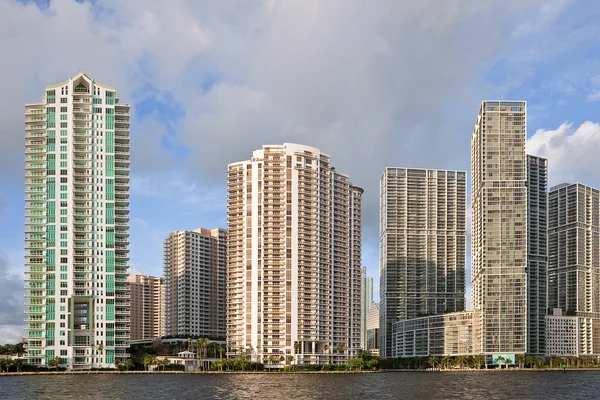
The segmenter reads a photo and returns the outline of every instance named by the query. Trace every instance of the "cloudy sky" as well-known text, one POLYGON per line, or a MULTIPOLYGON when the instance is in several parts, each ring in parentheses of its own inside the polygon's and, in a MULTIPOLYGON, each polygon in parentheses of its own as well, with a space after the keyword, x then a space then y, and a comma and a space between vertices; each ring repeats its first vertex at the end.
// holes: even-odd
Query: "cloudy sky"
POLYGON ((161 275, 161 242, 171 230, 225 227, 225 180, 227 163, 249 158, 251 151, 267 143, 296 142, 314 146, 331 155, 337 170, 348 173, 355 184, 365 188, 363 258, 371 276, 378 276, 378 180, 385 166, 470 169, 470 136, 480 102, 484 99, 528 100, 528 152, 549 158, 551 184, 577 180, 600 187, 600 170, 595 159, 600 150, 600 3, 570 0, 405 0, 238 0, 167 0, 29 1, 1 0, 0 5, 0 80, 3 93, 0 103, 0 343, 19 340, 23 323, 24 137, 24 103, 39 102, 47 84, 61 82, 83 70, 98 81, 117 87, 121 101, 132 104, 132 196, 131 259, 133 271, 161 275))

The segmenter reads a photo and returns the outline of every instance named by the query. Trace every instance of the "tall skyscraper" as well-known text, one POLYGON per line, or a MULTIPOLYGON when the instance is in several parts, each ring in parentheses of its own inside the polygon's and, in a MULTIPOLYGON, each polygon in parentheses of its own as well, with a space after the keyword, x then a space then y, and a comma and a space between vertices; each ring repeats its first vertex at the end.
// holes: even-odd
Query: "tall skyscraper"
POLYGON ((267 145, 254 152, 250 160, 233 163, 228 165, 228 286, 227 341, 235 350, 244 349, 257 361, 280 367, 293 362, 299 364, 331 362, 332 358, 342 361, 358 352, 361 346, 361 274, 361 209, 362 189, 352 185, 347 176, 336 172, 330 163, 330 157, 316 148, 295 144, 286 143, 282 145, 267 145))
POLYGON ((494 353, 513 354, 526 352, 527 342, 527 185, 527 168, 525 150, 526 120, 526 103, 521 101, 484 101, 480 108, 472 137, 472 228, 473 344, 473 353, 486 355, 489 360, 494 353))
POLYGON ((164 336, 164 301, 163 278, 136 274, 129 276, 128 280, 130 288, 131 312, 131 329, 130 340, 149 339, 164 336))
POLYGON ((120 103, 114 87, 101 84, 81 72, 69 80, 47 87, 41 103, 25 105, 25 150, 26 156, 25 179, 25 251, 28 363, 46 366, 51 359, 60 357, 65 367, 72 369, 114 366, 115 360, 125 361, 130 328, 128 276, 129 242, 129 105, 120 103))
POLYGON ((401 168, 386 168, 380 181, 380 271, 380 350, 383 356, 390 356, 392 348, 392 329, 395 321, 430 315, 434 315, 465 310, 466 232, 466 173, 462 171, 401 168))
POLYGON ((373 278, 368 276, 367 275, 367 270, 364 266, 361 270, 361 320, 362 328, 361 335, 361 348, 365 350, 367 349, 367 323, 369 312, 373 303, 373 278))
POLYGON ((164 243, 164 285, 165 334, 198 337, 206 337, 212 339, 225 338, 226 332, 226 275, 227 235, 225 229, 215 229, 211 230, 200 228, 193 231, 178 231, 170 233, 164 243))
POLYGON ((547 219, 548 215, 547 208, 547 160, 543 158, 527 155, 527 227, 527 291, 528 333, 527 354, 543 355, 545 351, 545 317, 547 313, 547 274, 548 260, 547 237, 547 219))

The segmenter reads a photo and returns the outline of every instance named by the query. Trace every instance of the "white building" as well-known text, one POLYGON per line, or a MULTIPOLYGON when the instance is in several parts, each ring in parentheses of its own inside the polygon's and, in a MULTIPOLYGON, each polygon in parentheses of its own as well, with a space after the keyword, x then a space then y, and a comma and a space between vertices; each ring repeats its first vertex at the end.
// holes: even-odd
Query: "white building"
POLYGON ((164 289, 165 335, 204 337, 212 339, 225 338, 226 318, 226 269, 227 235, 224 229, 206 229, 200 228, 193 231, 180 231, 172 232, 164 241, 164 262, 163 266, 164 278, 164 289))
POLYGON ((546 356, 568 357, 573 356, 577 357, 581 355, 580 350, 580 337, 579 333, 580 323, 586 324, 586 320, 579 317, 563 315, 562 309, 553 309, 553 313, 546 316, 546 356))
POLYGON ((361 347, 361 207, 362 189, 352 185, 347 176, 336 172, 330 163, 330 157, 316 148, 295 144, 286 143, 282 145, 267 145, 254 152, 250 160, 233 163, 228 165, 228 280, 227 341, 235 350, 244 349, 251 353, 252 359, 263 363, 271 357, 285 357, 281 365, 295 363, 301 364, 330 362, 332 357, 342 361, 358 352, 361 347))
POLYGON ((365 350, 367 349, 367 321, 373 302, 373 278, 368 276, 367 275, 367 270, 364 266, 361 270, 361 348, 365 350))
POLYGON ((379 303, 372 303, 370 308, 369 308, 366 325, 366 341, 365 346, 363 349, 374 355, 379 355, 379 340, 380 312, 380 308, 379 303))
POLYGON ((26 156, 25 179, 26 322, 29 364, 42 365, 59 356, 67 368, 113 367, 116 358, 125 360, 130 327, 129 294, 127 282, 129 254, 129 105, 120 103, 114 87, 101 84, 81 72, 69 80, 47 87, 41 103, 25 105, 25 132, 26 156))

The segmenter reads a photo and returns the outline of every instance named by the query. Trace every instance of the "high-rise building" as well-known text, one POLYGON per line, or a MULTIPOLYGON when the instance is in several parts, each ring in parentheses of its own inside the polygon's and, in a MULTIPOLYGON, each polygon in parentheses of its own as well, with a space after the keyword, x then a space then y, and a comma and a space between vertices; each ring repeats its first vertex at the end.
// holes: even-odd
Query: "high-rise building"
POLYGON ((367 349, 367 321, 370 309, 373 303, 373 278, 368 276, 367 275, 367 270, 364 266, 361 270, 361 339, 361 348, 365 350, 367 349))
POLYGON ((164 290, 165 334, 195 337, 206 337, 212 339, 221 339, 226 337, 226 275, 227 235, 224 229, 206 229, 200 228, 192 231, 178 231, 170 233, 164 243, 164 262, 163 267, 164 290))
POLYGON ((390 356, 392 348, 392 332, 394 321, 465 310, 466 232, 466 173, 462 171, 402 168, 386 168, 380 181, 380 321, 380 351, 383 356, 390 356))
POLYGON ((480 108, 472 137, 472 252, 473 350, 475 354, 484 354, 489 361, 494 353, 508 354, 525 353, 527 346, 527 212, 527 165, 525 153, 526 118, 526 103, 522 101, 483 101, 480 108))
POLYGON ((163 278, 136 274, 129 276, 128 280, 130 288, 131 312, 131 327, 130 340, 150 339, 164 336, 164 305, 163 278))
MULTIPOLYGON (((556 321, 561 321, 563 316, 578 317, 577 331, 567 333, 576 335, 578 339, 578 350, 574 355, 600 355, 600 190, 580 183, 573 184, 560 184, 550 189, 548 203, 548 308, 554 312, 546 318, 551 326, 557 326, 556 321)), ((567 331, 566 327, 560 332, 567 331)))
POLYGON ((527 334, 528 338, 527 347, 527 354, 545 355, 545 317, 547 313, 547 272, 548 262, 547 239, 547 219, 548 215, 547 208, 547 160, 543 158, 527 155, 527 227, 527 301, 528 325, 527 334))
POLYGON ((25 150, 26 156, 25 179, 25 268, 28 359, 31 364, 44 365, 59 356, 64 366, 70 369, 114 366, 115 360, 125 361, 130 328, 129 291, 127 283, 129 252, 129 105, 120 103, 115 88, 100 83, 81 72, 67 81, 47 86, 41 103, 25 105, 25 150))
POLYGON ((361 209, 362 189, 353 186, 348 177, 335 171, 330 162, 330 157, 316 148, 295 144, 286 143, 282 145, 267 145, 254 152, 250 160, 233 163, 228 165, 228 280, 227 341, 235 350, 244 349, 255 360, 280 368, 292 362, 299 364, 330 362, 333 358, 342 362, 359 351, 361 347, 361 209))

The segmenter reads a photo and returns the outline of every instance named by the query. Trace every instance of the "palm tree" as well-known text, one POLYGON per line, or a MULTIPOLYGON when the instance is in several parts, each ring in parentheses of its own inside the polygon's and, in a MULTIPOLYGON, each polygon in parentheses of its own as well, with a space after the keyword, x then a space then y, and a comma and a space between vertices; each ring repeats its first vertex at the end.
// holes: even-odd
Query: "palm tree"
POLYGON ((134 368, 135 366, 133 360, 129 359, 127 359, 125 363, 125 367, 127 371, 128 371, 134 368))
POLYGON ((192 351, 190 350, 191 348, 192 340, 189 336, 187 339, 188 345, 188 351, 192 351))
POLYGON ((535 368, 533 367, 537 365, 537 358, 533 355, 532 355, 528 357, 529 365, 530 363, 530 368, 535 368))
POLYGON ((429 356, 428 362, 431 367, 435 369, 439 363, 439 359, 436 357, 431 356, 430 358, 429 356))
POLYGON ((223 358, 223 354, 225 350, 226 349, 222 346, 220 344, 217 348, 220 355, 220 356, 221 361, 223 358))
POLYGON ((525 360, 525 356, 522 354, 517 354, 515 357, 515 362, 518 364, 519 368, 523 368, 523 365, 525 360))
POLYGON ((445 369, 448 369, 451 361, 451 357, 447 355, 442 358, 441 362, 445 369))
POLYGON ((480 369, 482 365, 483 365, 485 361, 485 357, 483 355, 480 354, 473 356, 473 358, 474 361, 477 365, 479 369, 480 369))
POLYGON ((338 365, 341 365, 341 357, 340 353, 345 350, 345 345, 342 343, 340 343, 335 346, 335 349, 338 354, 338 365))
POLYGON ((504 364, 506 360, 503 356, 500 355, 496 357, 495 361, 499 364, 499 368, 502 369, 502 365, 504 364))

